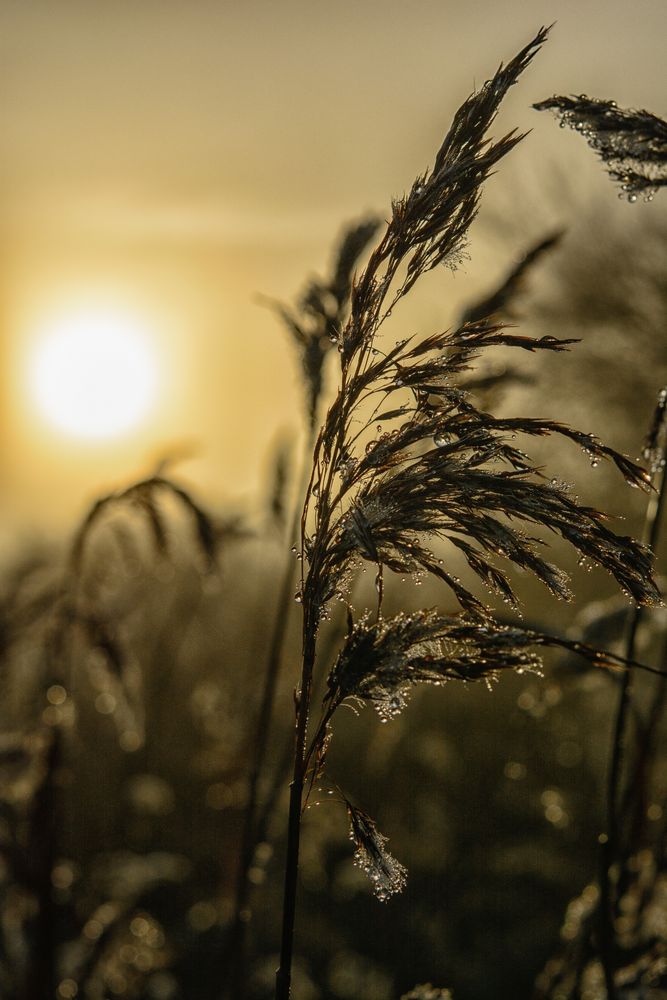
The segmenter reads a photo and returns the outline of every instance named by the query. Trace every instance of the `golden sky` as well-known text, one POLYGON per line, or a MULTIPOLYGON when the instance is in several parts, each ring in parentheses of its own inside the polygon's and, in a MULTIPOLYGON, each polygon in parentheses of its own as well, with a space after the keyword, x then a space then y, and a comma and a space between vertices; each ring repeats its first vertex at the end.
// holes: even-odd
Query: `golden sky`
MULTIPOLYGON (((574 163, 577 179, 598 176, 590 154, 576 136, 559 134, 552 119, 530 111, 530 103, 555 93, 584 92, 666 114, 664 45, 667 34, 666 0, 552 2, 396 0, 267 0, 244 3, 206 0, 4 0, 0 6, 0 193, 2 281, 2 509, 6 532, 71 524, 95 493, 146 471, 153 457, 175 444, 191 443, 200 457, 183 465, 183 474, 210 504, 256 495, 270 445, 282 428, 298 431, 301 403, 293 354, 276 322, 256 301, 257 292, 290 300, 307 274, 325 266, 331 242, 342 223, 370 209, 381 212, 427 166, 457 105, 545 23, 557 21, 551 39, 509 98, 496 131, 516 125, 534 130, 507 167, 504 190, 536 198, 550 162, 574 163), (28 397, 24 378, 31 351, 49 317, 91 302, 128 310, 144 319, 158 348, 160 379, 155 407, 134 432, 108 442, 78 442, 49 427, 28 397)), ((460 279, 443 274, 429 284, 420 306, 423 320, 445 326, 455 300, 495 266, 481 238, 470 247, 474 260, 460 279)))

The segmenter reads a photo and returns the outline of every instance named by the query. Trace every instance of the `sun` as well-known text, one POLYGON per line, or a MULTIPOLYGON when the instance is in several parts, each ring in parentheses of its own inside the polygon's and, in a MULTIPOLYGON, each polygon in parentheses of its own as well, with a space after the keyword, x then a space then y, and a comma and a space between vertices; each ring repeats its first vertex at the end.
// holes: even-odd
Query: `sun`
POLYGON ((148 414, 155 399, 157 384, 157 365, 147 329, 134 317, 117 311, 97 309, 70 313, 48 324, 35 344, 30 363, 29 378, 32 397, 43 418, 58 431, 77 438, 95 440, 118 437, 137 427, 148 414))

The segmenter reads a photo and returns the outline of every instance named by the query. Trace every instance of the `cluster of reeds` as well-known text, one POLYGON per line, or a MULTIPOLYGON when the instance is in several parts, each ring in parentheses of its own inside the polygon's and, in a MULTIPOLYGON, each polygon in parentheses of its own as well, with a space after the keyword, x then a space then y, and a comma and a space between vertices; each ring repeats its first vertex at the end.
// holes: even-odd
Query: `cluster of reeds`
MULTIPOLYGON (((550 963, 537 985, 537 996, 572 998, 585 994, 614 1000, 623 996, 659 995, 667 986, 665 970, 664 900, 665 842, 667 827, 661 823, 656 834, 648 832, 646 819, 651 817, 650 798, 662 791, 656 777, 656 759, 667 691, 664 680, 667 647, 663 637, 657 683, 643 700, 633 691, 632 674, 626 671, 621 681, 607 775, 606 831, 600 836, 599 879, 567 911, 565 936, 568 942, 561 957, 550 963)), ((621 185, 620 197, 634 204, 641 193, 648 202, 667 181, 667 123, 650 112, 619 108, 616 102, 581 95, 577 97, 556 97, 534 104, 535 110, 552 110, 559 116, 561 128, 569 126, 583 135, 602 161, 612 179, 621 185)), ((661 388, 642 452, 655 486, 646 511, 644 541, 649 551, 657 548, 667 490, 667 388, 661 388)), ((638 633, 646 611, 638 605, 627 618, 624 649, 627 659, 634 657, 638 633)))
POLYGON ((166 959, 164 935, 157 921, 140 906, 146 888, 174 878, 173 866, 167 854, 146 856, 141 872, 118 874, 115 886, 112 878, 101 897, 86 883, 76 906, 64 907, 57 897, 72 884, 76 864, 61 859, 63 831, 69 823, 64 811, 63 775, 73 774, 81 734, 78 730, 84 708, 82 667, 95 674, 99 717, 112 716, 122 750, 136 753, 144 743, 145 693, 132 675, 136 654, 125 638, 122 608, 107 595, 118 560, 139 566, 146 535, 154 558, 161 562, 170 558, 174 514, 163 501, 172 501, 191 522, 187 546, 193 545, 202 573, 217 573, 217 553, 225 532, 235 533, 235 525, 217 525, 184 488, 159 473, 97 499, 82 519, 59 572, 38 558, 23 561, 3 597, 1 609, 2 650, 1 659, 6 697, 19 680, 12 665, 30 652, 37 660, 37 674, 21 684, 26 705, 3 736, 0 758, 4 781, 0 801, 0 845, 5 867, 1 894, 3 919, 0 932, 0 988, 8 1000, 38 997, 100 996, 110 982, 142 982, 141 962, 146 970, 160 968, 166 959), (138 964, 121 960, 130 941, 138 964))
MULTIPOLYGON (((295 598, 303 607, 303 663, 296 691, 295 749, 290 797, 281 958, 276 983, 276 1000, 289 998, 296 904, 299 850, 303 812, 314 783, 323 780, 334 715, 341 704, 371 702, 385 722, 402 710, 413 684, 496 679, 503 671, 540 670, 539 647, 557 645, 582 655, 598 666, 629 669, 635 661, 524 627, 502 625, 490 606, 459 580, 430 546, 444 542, 461 554, 484 587, 515 608, 518 603, 501 559, 533 575, 561 600, 570 598, 567 573, 544 557, 542 528, 565 539, 585 559, 606 569, 638 607, 658 603, 661 597, 651 575, 650 548, 609 530, 602 513, 580 503, 566 486, 544 473, 515 442, 516 437, 557 434, 576 443, 595 465, 602 459, 612 461, 630 485, 650 490, 650 474, 596 438, 555 421, 530 418, 498 418, 477 408, 461 377, 484 351, 497 346, 555 353, 567 349, 574 341, 547 336, 538 339, 514 333, 495 320, 494 298, 455 330, 386 344, 381 337, 384 325, 422 276, 441 264, 453 270, 464 255, 469 226, 476 215, 483 181, 522 137, 512 132, 493 142, 486 135, 502 100, 548 36, 545 28, 460 107, 429 171, 417 177, 408 194, 393 202, 391 217, 366 266, 351 288, 350 318, 336 336, 341 369, 339 389, 317 437, 301 525, 302 580, 295 598), (427 574, 444 582, 461 609, 448 615, 431 609, 383 618, 382 607, 385 569, 420 580, 427 574), (348 604, 348 636, 333 665, 317 662, 318 633, 333 600, 348 604), (376 567, 377 609, 357 616, 348 599, 355 571, 365 562, 376 567), (327 673, 324 703, 314 722, 312 696, 316 668, 327 673)), ((380 900, 403 889, 406 869, 390 855, 373 819, 336 789, 347 809, 357 864, 366 871, 380 900)), ((615 116, 613 141, 595 145, 615 172, 619 167, 623 115, 615 116)), ((641 175, 625 163, 623 176, 635 191, 641 175)), ((634 144, 623 145, 625 155, 637 160, 637 129, 630 126, 634 144)))
MULTIPOLYGON (((288 329, 299 354, 305 391, 306 499, 290 520, 285 456, 277 463, 272 505, 276 523, 290 541, 301 531, 295 559, 289 557, 279 584, 255 710, 239 750, 244 781, 232 912, 214 990, 239 1000, 250 990, 245 938, 258 850, 267 846, 270 820, 291 769, 280 958, 275 1000, 290 998, 301 837, 305 808, 324 786, 348 820, 352 862, 367 876, 378 901, 402 892, 409 876, 373 817, 326 770, 338 709, 371 707, 386 724, 406 709, 414 687, 496 682, 504 673, 541 674, 544 649, 571 652, 618 683, 619 697, 607 778, 607 807, 598 878, 567 910, 565 947, 539 978, 535 995, 550 1000, 644 996, 666 988, 667 820, 651 840, 643 827, 665 703, 664 666, 643 663, 635 640, 647 608, 661 600, 651 567, 664 505, 667 393, 660 394, 644 452, 648 471, 597 438, 551 418, 495 416, 484 403, 488 388, 506 384, 512 372, 481 373, 477 363, 497 349, 553 356, 574 346, 574 338, 520 333, 502 323, 530 268, 561 239, 553 232, 537 242, 491 294, 469 307, 453 329, 389 342, 403 301, 426 274, 441 266, 453 272, 464 258, 485 181, 524 136, 512 131, 494 141, 488 133, 503 100, 547 39, 545 28, 459 108, 432 164, 392 206, 386 226, 368 216, 344 230, 327 277, 309 279, 294 308, 268 302, 288 329), (568 543, 582 561, 605 569, 634 605, 621 650, 507 620, 520 606, 512 573, 521 570, 561 601, 572 597, 568 573, 546 552, 550 536, 568 543), (626 481, 650 497, 643 542, 612 532, 603 513, 586 504, 524 451, 524 440, 553 436, 571 442, 595 465, 608 460, 626 481), (274 712, 286 642, 288 614, 295 601, 302 611, 302 664, 296 688, 294 727, 287 754, 273 754, 274 712), (442 605, 384 615, 386 577, 391 573, 420 585, 428 577, 442 586, 442 605), (356 607, 351 595, 359 572, 369 566, 376 585, 372 609, 356 607), (319 427, 326 363, 338 363, 338 390, 319 427), (347 627, 333 649, 323 642, 324 626, 340 607, 347 627), (631 680, 638 670, 651 687, 638 698, 631 680)), ((214 573, 222 531, 184 489, 160 472, 94 503, 74 536, 64 570, 48 587, 21 600, 18 582, 0 601, 0 662, 4 664, 19 636, 37 627, 42 655, 37 722, 0 746, 0 766, 18 768, 16 797, 0 801, 0 849, 9 874, 0 930, 0 991, 10 999, 101 997, 119 981, 122 954, 127 993, 142 996, 141 968, 165 969, 169 961, 159 922, 140 906, 140 893, 88 907, 89 893, 67 934, 57 928, 54 900, 62 765, 73 716, 75 647, 91 650, 124 712, 116 713, 129 749, 142 743, 142 705, 132 681, 118 610, 104 606, 105 566, 91 549, 96 532, 105 523, 118 550, 133 559, 137 538, 117 512, 138 512, 158 561, 170 555, 170 528, 164 497, 188 518, 201 570, 214 573)), ((667 182, 667 125, 655 116, 582 95, 540 102, 586 138, 630 202, 653 193, 667 182)), ((141 887, 170 878, 166 856, 145 857, 141 887)), ((449 990, 424 984, 403 995, 402 1000, 451 1000, 449 990)))

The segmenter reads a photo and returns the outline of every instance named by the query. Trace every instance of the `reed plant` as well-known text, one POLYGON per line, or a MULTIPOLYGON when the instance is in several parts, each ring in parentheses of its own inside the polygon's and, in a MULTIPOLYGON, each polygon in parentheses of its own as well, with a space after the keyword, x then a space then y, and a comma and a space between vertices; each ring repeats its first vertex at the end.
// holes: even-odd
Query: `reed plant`
MULTIPOLYGON (((280 723, 277 711, 291 613, 302 613, 302 659, 294 693, 295 712, 286 761, 291 772, 277 1000, 291 996, 302 829, 307 807, 326 795, 348 828, 351 858, 382 903, 404 890, 409 874, 371 812, 333 771, 329 750, 344 706, 359 714, 368 705, 385 725, 405 711, 416 686, 493 685, 504 674, 541 676, 544 651, 573 654, 605 676, 619 695, 608 761, 605 819, 597 880, 567 909, 564 948, 539 977, 535 995, 542 1000, 642 996, 667 988, 664 918, 667 883, 667 808, 647 829, 647 804, 662 795, 659 746, 667 695, 664 680, 666 646, 653 666, 637 641, 650 607, 661 600, 651 569, 664 514, 667 393, 659 396, 643 457, 647 470, 593 436, 552 418, 494 415, 494 393, 526 374, 479 365, 496 353, 553 361, 576 344, 569 328, 563 337, 520 333, 503 323, 531 267, 560 244, 561 233, 550 232, 537 241, 491 293, 467 307, 452 330, 403 337, 400 307, 427 274, 456 270, 465 258, 484 183, 524 137, 514 130, 494 140, 488 134, 503 101, 549 36, 545 28, 462 104, 428 169, 392 205, 385 225, 368 216, 344 228, 327 275, 310 279, 293 307, 270 301, 298 351, 304 394, 305 493, 291 515, 285 456, 277 462, 271 505, 287 558, 275 584, 263 671, 225 655, 219 603, 198 652, 237 697, 212 749, 193 740, 176 748, 187 788, 203 778, 187 801, 197 818, 220 805, 221 835, 198 831, 209 864, 170 897, 173 939, 143 905, 146 889, 188 877, 165 846, 143 856, 135 883, 119 863, 99 891, 82 862, 80 893, 63 922, 58 880, 77 868, 59 857, 66 799, 61 782, 71 756, 75 718, 87 709, 80 674, 93 658, 125 753, 150 742, 156 763, 167 750, 164 732, 143 733, 146 712, 174 716, 185 729, 193 673, 183 674, 177 695, 166 689, 178 670, 179 633, 194 622, 200 587, 196 582, 159 643, 148 636, 154 621, 137 598, 134 640, 144 642, 139 684, 122 614, 140 592, 109 602, 109 549, 133 563, 145 548, 161 567, 172 553, 172 515, 180 508, 201 571, 215 575, 220 541, 243 534, 235 524, 220 526, 162 469, 93 503, 74 536, 63 564, 42 589, 23 587, 35 567, 28 558, 0 594, 0 662, 6 678, 24 668, 18 645, 34 632, 39 662, 33 711, 1 736, 0 767, 15 774, 0 795, 0 849, 4 863, 0 928, 0 993, 9 999, 103 997, 122 982, 127 996, 228 995, 238 1000, 253 990, 246 938, 257 858, 285 783, 285 765, 273 750, 280 723), (621 646, 572 632, 564 636, 523 619, 514 574, 538 581, 557 601, 571 598, 569 573, 548 550, 548 541, 609 573, 632 606, 621 646), (584 453, 593 467, 605 461, 648 497, 643 541, 612 531, 605 514, 579 500, 573 489, 524 451, 526 439, 559 437, 584 453), (441 587, 439 605, 386 613, 388 575, 441 587), (327 366, 337 367, 337 392, 323 416, 327 366), (205 756, 209 771, 195 772, 205 756)), ((586 138, 628 201, 651 197, 666 183, 667 127, 657 116, 581 95, 538 102, 586 138)), ((404 994, 402 1000, 452 1000, 448 989, 424 983, 404 994)), ((235 615, 254 628, 258 605, 236 596, 235 615)), ((99 735, 99 711, 91 711, 87 734, 99 735)), ((181 804, 173 823, 197 825, 181 804)))
MULTIPOLYGON (((247 984, 246 951, 246 928, 251 918, 249 873, 258 845, 264 842, 276 800, 285 777, 285 768, 281 760, 274 772, 273 785, 260 809, 260 785, 265 775, 274 711, 292 602, 293 584, 295 573, 293 561, 290 557, 286 562, 279 585, 273 624, 268 646, 260 701, 256 715, 254 731, 248 749, 248 793, 244 811, 235 894, 232 928, 229 936, 228 991, 233 1000, 243 1000, 247 984)), ((302 377, 307 430, 304 441, 304 470, 308 464, 313 444, 327 358, 331 355, 349 313, 349 301, 355 267, 379 227, 379 220, 369 216, 345 227, 335 249, 330 273, 326 278, 314 277, 307 281, 294 308, 270 299, 260 299, 273 310, 287 330, 298 354, 302 377)), ((282 450, 278 453, 271 499, 271 508, 278 527, 283 529, 289 488, 285 454, 282 450)), ((287 516, 289 541, 297 535, 301 512, 301 498, 299 493, 292 517, 287 516)))
MULTIPOLYGON (((614 1000, 632 990, 664 989, 667 982, 664 972, 664 944, 653 941, 647 929, 648 905, 660 906, 656 899, 664 872, 664 831, 647 839, 644 829, 657 749, 659 727, 664 711, 666 693, 664 679, 667 649, 664 639, 659 671, 662 677, 649 696, 648 707, 641 708, 634 692, 631 672, 626 672, 621 679, 608 765, 605 830, 600 836, 600 863, 598 885, 594 888, 593 901, 577 919, 577 931, 568 935, 573 944, 568 957, 558 964, 543 996, 575 997, 583 987, 592 995, 599 993, 595 979, 598 960, 607 1000, 614 1000), (629 914, 623 933, 619 933, 623 913, 629 914), (642 839, 646 845, 643 859, 637 848, 642 839), (636 723, 630 737, 632 718, 636 723)), ((615 101, 582 95, 558 96, 533 104, 537 111, 554 111, 562 128, 570 127, 581 134, 600 159, 610 178, 620 186, 619 198, 635 203, 641 195, 648 203, 667 182, 667 122, 646 110, 623 109, 615 101)), ((661 388, 643 450, 655 486, 645 516, 644 541, 648 550, 657 551, 667 491, 667 388, 661 388)), ((646 610, 639 604, 628 617, 624 646, 624 655, 629 661, 635 656, 638 633, 646 610)))
MULTIPOLYGON (((419 175, 406 195, 394 201, 388 223, 367 264, 352 286, 350 316, 336 339, 341 371, 338 391, 318 433, 301 522, 301 583, 294 597, 303 610, 301 675, 295 690, 295 741, 289 812, 280 963, 276 978, 276 1000, 290 997, 301 829, 304 811, 315 784, 327 785, 325 770, 335 714, 343 704, 372 705, 384 723, 403 711, 414 685, 494 680, 505 671, 540 671, 542 647, 568 648, 598 667, 629 669, 635 662, 588 645, 521 626, 502 624, 491 606, 462 581, 431 546, 446 542, 448 554, 459 554, 485 588, 515 609, 519 604, 503 561, 536 577, 557 599, 571 597, 567 572, 544 556, 545 532, 562 537, 586 560, 607 570, 636 605, 652 605, 661 599, 651 575, 651 554, 644 545, 610 530, 602 513, 578 501, 571 489, 535 465, 515 442, 518 437, 561 435, 582 449, 593 465, 610 460, 632 487, 651 489, 648 472, 592 435, 555 421, 530 417, 499 418, 478 408, 461 381, 482 353, 495 347, 557 353, 571 347, 572 339, 522 336, 504 327, 488 312, 445 332, 401 339, 391 345, 382 336, 387 322, 423 276, 441 265, 454 271, 464 257, 469 227, 476 215, 483 182, 524 136, 512 131, 494 142, 487 134, 504 97, 548 37, 543 30, 460 107, 429 171, 419 175), (460 607, 454 614, 430 608, 383 616, 384 575, 387 570, 420 581, 428 575, 442 582, 460 607), (333 663, 318 661, 318 634, 335 601, 347 604, 347 636, 333 663), (359 614, 348 599, 356 571, 365 563, 375 567, 376 606, 359 614), (318 714, 313 703, 314 680, 322 673, 327 691, 318 714)), ((383 901, 404 887, 407 871, 389 852, 375 821, 332 781, 328 789, 346 808, 357 864, 370 877, 376 896, 383 901)))
MULTIPOLYGON (((62 904, 63 887, 69 887, 76 866, 62 860, 63 834, 69 824, 65 803, 72 801, 63 777, 73 772, 81 739, 80 722, 86 711, 86 673, 94 674, 104 687, 95 700, 99 718, 110 715, 116 725, 118 741, 124 752, 137 752, 144 743, 145 699, 151 695, 131 678, 137 654, 125 637, 122 603, 108 597, 118 588, 118 561, 140 564, 139 553, 147 548, 158 564, 170 558, 178 530, 173 523, 179 507, 189 525, 186 541, 204 574, 217 574, 218 551, 227 529, 233 534, 238 527, 216 523, 182 486, 159 472, 94 500, 76 529, 61 567, 50 566, 47 560, 24 560, 3 597, 1 612, 3 642, 0 657, 6 694, 19 682, 26 707, 6 719, 0 754, 4 780, 0 802, 0 847, 5 863, 1 896, 3 920, 0 935, 0 989, 7 1000, 47 997, 99 996, 107 979, 119 978, 116 944, 139 915, 157 941, 157 924, 140 910, 139 898, 147 883, 161 880, 166 854, 152 867, 148 857, 136 892, 129 888, 133 878, 126 878, 125 892, 112 885, 109 896, 93 905, 93 886, 86 884, 72 913, 62 904), (16 665, 32 646, 38 665, 35 677, 16 677, 16 665), (44 580, 30 585, 41 574, 44 580)), ((150 946, 144 958, 151 963, 159 950, 150 946)), ((160 685, 166 683, 166 663, 161 663, 160 685)))

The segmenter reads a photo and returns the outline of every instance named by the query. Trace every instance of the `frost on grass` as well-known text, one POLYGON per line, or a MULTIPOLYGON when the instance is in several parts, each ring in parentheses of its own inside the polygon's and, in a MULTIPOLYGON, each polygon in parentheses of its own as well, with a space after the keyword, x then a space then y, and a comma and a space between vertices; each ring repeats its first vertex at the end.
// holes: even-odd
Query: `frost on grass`
POLYGON ((370 879, 376 897, 381 901, 385 901, 393 895, 402 891, 407 881, 407 870, 386 849, 387 838, 378 831, 375 822, 364 812, 346 800, 350 827, 350 838, 355 844, 354 862, 370 879))
POLYGON ((626 197, 631 202, 635 202, 640 194, 650 201, 658 189, 667 185, 667 122, 647 111, 619 108, 616 102, 594 98, 582 94, 578 96, 556 96, 532 105, 537 110, 552 110, 559 116, 561 127, 569 127, 579 132, 601 159, 612 179, 621 185, 621 197, 626 197))
POLYGON ((584 658, 597 667, 620 667, 624 665, 622 658, 580 642, 550 635, 518 626, 508 626, 490 621, 482 623, 459 616, 444 616, 434 609, 426 609, 409 614, 400 613, 391 618, 372 621, 367 617, 360 620, 352 629, 329 676, 325 703, 330 713, 347 698, 372 703, 383 722, 393 718, 405 707, 411 687, 421 683, 439 686, 448 681, 495 681, 502 671, 540 672, 542 663, 538 649, 548 647, 564 648, 584 658))

